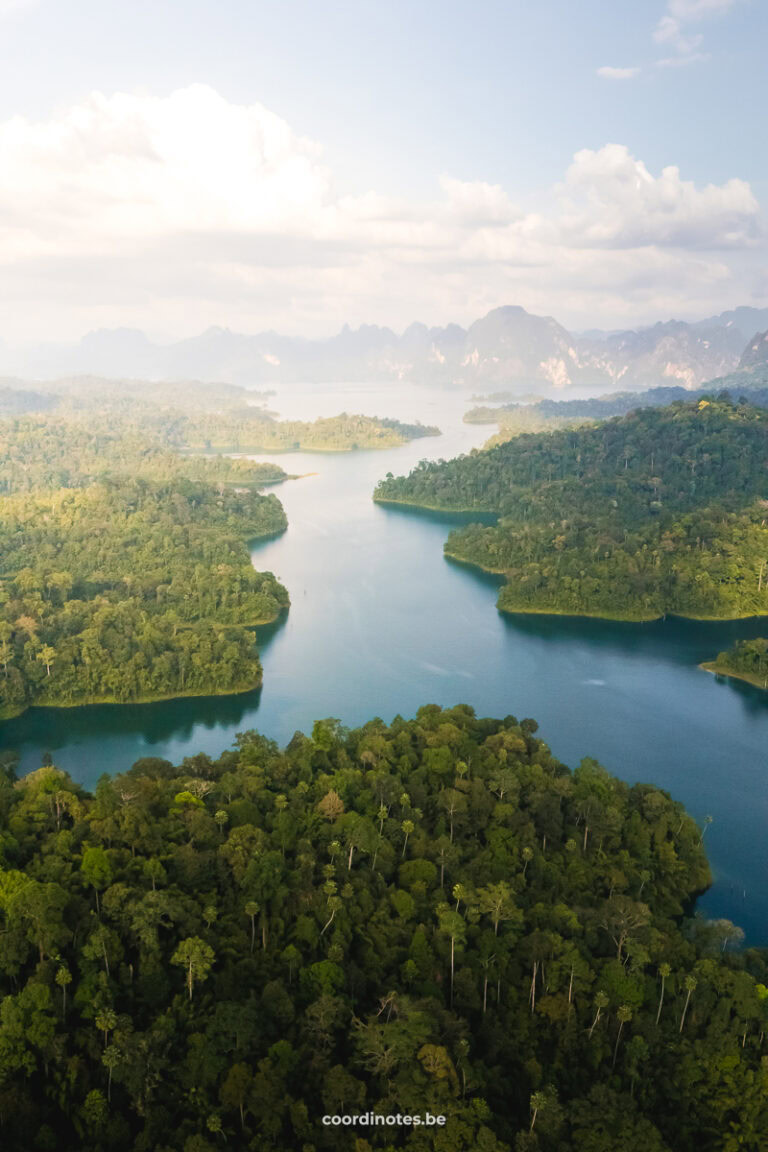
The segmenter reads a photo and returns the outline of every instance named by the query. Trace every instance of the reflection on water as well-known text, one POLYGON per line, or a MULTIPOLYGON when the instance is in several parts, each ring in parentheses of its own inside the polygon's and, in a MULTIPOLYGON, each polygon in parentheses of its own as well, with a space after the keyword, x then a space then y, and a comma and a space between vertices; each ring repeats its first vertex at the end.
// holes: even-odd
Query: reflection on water
POLYGON ((278 398, 273 405, 287 415, 327 415, 346 409, 438 424, 446 434, 387 451, 337 455, 287 454, 278 459, 287 472, 302 476, 275 489, 285 506, 290 525, 284 534, 252 546, 255 566, 274 571, 291 592, 291 610, 278 623, 258 631, 264 667, 263 690, 236 696, 190 699, 136 706, 99 706, 70 710, 36 709, 4 725, 0 745, 19 749, 24 768, 36 767, 45 749, 80 781, 92 786, 102 773, 121 771, 142 755, 162 756, 175 761, 201 751, 217 756, 242 731, 255 727, 282 743, 320 717, 335 716, 352 725, 375 716, 412 715, 421 704, 468 702, 484 715, 534 716, 554 753, 569 765, 590 754, 626 780, 652 780, 683 801, 696 819, 715 817, 706 838, 718 881, 701 903, 709 912, 739 921, 753 941, 768 941, 766 750, 768 746, 768 694, 739 681, 722 681, 696 667, 739 638, 765 634, 768 622, 752 620, 718 624, 669 619, 641 625, 562 617, 501 615, 494 607, 500 579, 444 558, 443 545, 452 524, 469 519, 374 504, 370 494, 381 475, 407 471, 423 457, 449 457, 482 443, 490 430, 461 424, 465 398, 458 393, 386 389, 326 396, 322 392, 278 398))

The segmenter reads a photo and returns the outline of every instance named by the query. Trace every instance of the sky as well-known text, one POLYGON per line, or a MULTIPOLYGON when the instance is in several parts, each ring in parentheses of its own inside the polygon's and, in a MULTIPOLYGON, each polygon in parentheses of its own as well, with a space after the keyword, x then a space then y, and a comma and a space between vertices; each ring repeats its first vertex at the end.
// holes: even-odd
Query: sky
POLYGON ((361 0, 319 4, 312 0, 0 0, 0 343, 68 341, 101 327, 137 327, 168 341, 218 325, 249 333, 271 329, 312 338, 330 335, 344 324, 467 323, 500 304, 516 303, 575 328, 632 326, 669 318, 696 319, 742 304, 768 305, 768 153, 764 145, 768 0, 536 0, 361 0))

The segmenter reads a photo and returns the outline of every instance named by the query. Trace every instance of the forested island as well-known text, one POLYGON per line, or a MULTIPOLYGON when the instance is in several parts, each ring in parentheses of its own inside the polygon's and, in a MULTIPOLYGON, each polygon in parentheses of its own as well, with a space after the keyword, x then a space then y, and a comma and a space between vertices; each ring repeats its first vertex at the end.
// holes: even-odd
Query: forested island
POLYGON ((718 654, 717 659, 702 664, 703 668, 717 674, 743 680, 763 689, 768 689, 768 639, 764 638, 738 640, 731 648, 718 654))
POLYGON ((246 453, 296 451, 330 451, 334 452, 397 447, 415 438, 440 435, 439 429, 421 424, 405 424, 396 420, 343 413, 335 417, 319 418, 312 422, 277 420, 261 409, 251 407, 189 417, 175 431, 180 446, 193 451, 246 453))
POLYGON ((376 500, 450 510, 491 512, 501 517, 496 525, 472 524, 451 533, 445 547, 446 555, 507 576, 497 605, 506 611, 556 613, 645 621, 670 613, 688 617, 721 619, 768 614, 768 476, 768 413, 752 405, 715 396, 661 408, 647 408, 589 427, 518 437, 491 450, 436 463, 423 462, 407 477, 386 476, 373 493, 376 500))
POLYGON ((0 423, 0 716, 12 716, 32 704, 68 706, 90 702, 126 702, 254 689, 261 681, 261 669, 252 628, 276 618, 288 605, 288 594, 271 573, 256 573, 251 564, 246 540, 284 530, 287 521, 277 497, 260 492, 261 485, 285 478, 283 470, 271 464, 182 456, 168 448, 132 415, 111 411, 34 414, 0 423))
POLYGON ((105 412, 118 413, 121 421, 128 420, 174 449, 208 453, 243 453, 304 451, 348 451, 397 447, 419 437, 441 435, 437 427, 345 413, 312 421, 281 420, 263 405, 273 393, 260 392, 229 384, 192 381, 163 381, 119 380, 82 375, 31 386, 20 380, 0 381, 0 417, 55 410, 60 419, 69 420, 73 413, 90 412, 96 427, 105 420, 105 412))
POLYGON ((624 391, 584 399, 558 400, 539 398, 528 401, 522 399, 494 407, 485 404, 472 407, 464 416, 464 422, 475 424, 498 424, 499 430, 487 443, 486 448, 526 432, 553 431, 559 428, 573 427, 629 413, 639 408, 666 406, 673 403, 705 399, 713 394, 733 389, 738 397, 758 407, 768 408, 768 372, 761 370, 738 372, 711 382, 704 388, 692 390, 679 386, 662 386, 640 392, 624 391))
POLYGON ((689 918, 691 901, 710 881, 700 829, 666 793, 648 784, 626 785, 589 759, 572 772, 553 757, 533 721, 478 719, 471 708, 426 706, 411 720, 373 721, 351 732, 332 719, 316 723, 310 737, 298 732, 284 750, 251 730, 217 760, 198 754, 178 765, 148 757, 88 794, 51 763, 17 781, 7 758, 0 774, 0 991, 0 1137, 5 1148, 63 1152, 210 1152, 223 1146, 281 1152, 287 1149, 475 1149, 502 1152, 713 1152, 736 1147, 757 1152, 768 1126, 766 958, 737 948, 743 934, 730 921, 689 918), (320 1120, 326 1113, 420 1114, 445 1115, 445 1129, 329 1129, 320 1120))

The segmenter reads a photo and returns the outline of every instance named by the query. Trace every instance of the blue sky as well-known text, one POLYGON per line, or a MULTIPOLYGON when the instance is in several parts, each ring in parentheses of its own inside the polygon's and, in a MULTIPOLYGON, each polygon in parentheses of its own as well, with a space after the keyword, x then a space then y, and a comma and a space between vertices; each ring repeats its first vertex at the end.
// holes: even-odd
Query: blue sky
POLYGON ((644 322, 671 314, 691 317, 742 303, 768 303, 763 221, 768 192, 768 159, 763 141, 768 7, 762 0, 662 0, 658 3, 410 1, 335 3, 218 1, 0 0, 0 228, 9 240, 0 268, 0 337, 64 338, 101 325, 131 324, 178 336, 215 322, 254 331, 267 326, 322 335, 345 322, 465 321, 496 303, 517 302, 575 325, 644 322), (221 182, 189 209, 183 186, 204 159, 193 157, 195 116, 208 125, 197 143, 202 154, 227 137, 232 155, 216 150, 221 182), (185 157, 150 142, 172 94, 187 91, 199 98, 175 100, 172 121, 189 140, 185 157), (289 136, 244 167, 239 161, 265 116, 280 118, 289 136), (105 165, 95 153, 112 152, 117 131, 122 159, 105 165), (246 128, 238 111, 259 108, 246 128), (107 101, 94 114, 91 93, 107 101), (138 168, 151 151, 151 174, 138 168), (228 203, 227 180, 239 183, 228 203), (626 189, 639 181, 640 199, 626 189))

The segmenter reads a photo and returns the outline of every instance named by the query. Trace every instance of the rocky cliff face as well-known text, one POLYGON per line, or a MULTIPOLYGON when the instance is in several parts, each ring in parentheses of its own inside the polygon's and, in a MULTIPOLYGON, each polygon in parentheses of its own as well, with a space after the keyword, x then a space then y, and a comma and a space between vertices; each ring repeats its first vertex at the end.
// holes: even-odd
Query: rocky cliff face
POLYGON ((754 336, 747 346, 742 355, 739 363, 739 367, 745 369, 750 369, 761 365, 768 364, 768 330, 754 336))

